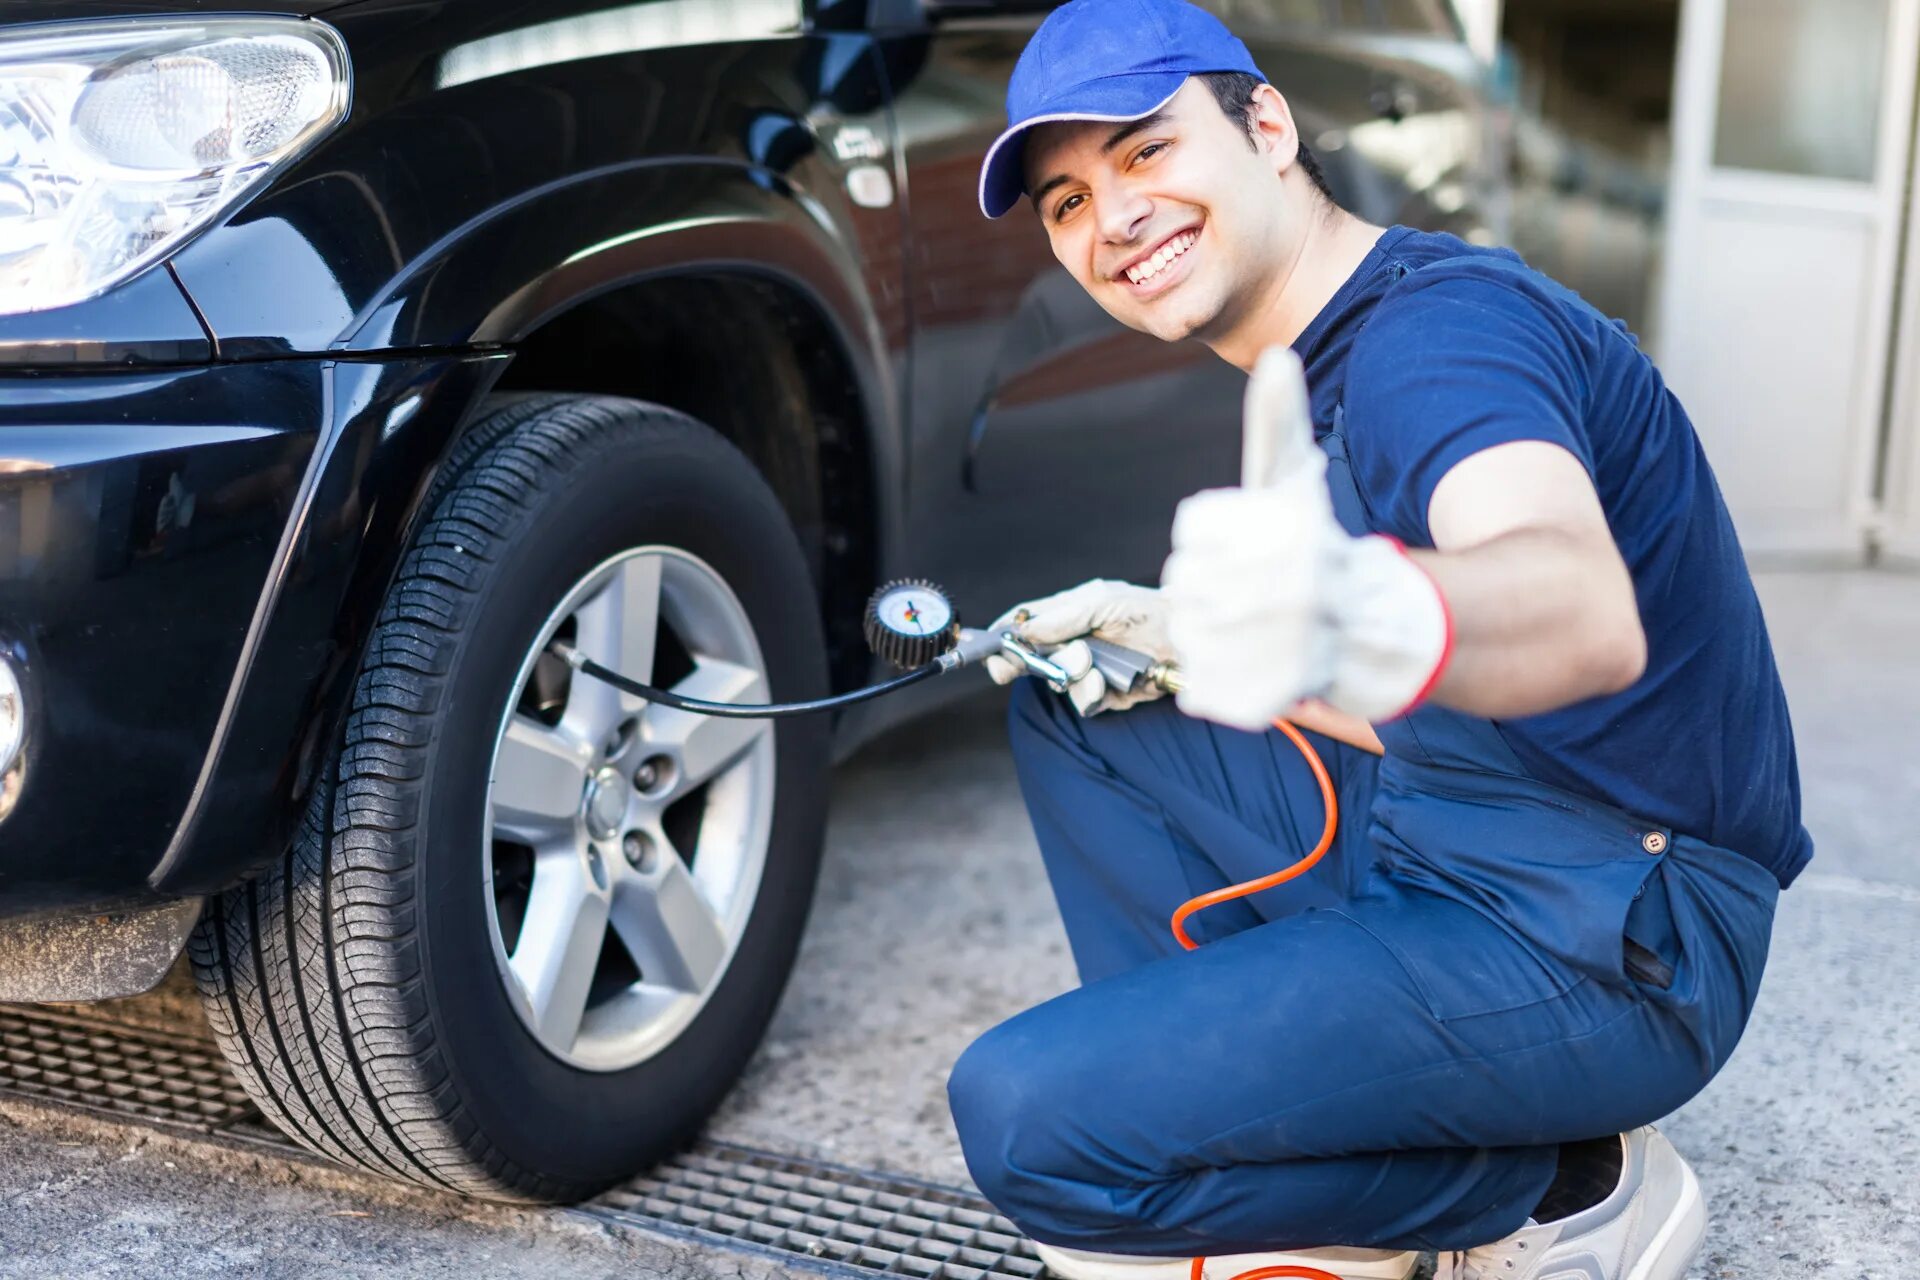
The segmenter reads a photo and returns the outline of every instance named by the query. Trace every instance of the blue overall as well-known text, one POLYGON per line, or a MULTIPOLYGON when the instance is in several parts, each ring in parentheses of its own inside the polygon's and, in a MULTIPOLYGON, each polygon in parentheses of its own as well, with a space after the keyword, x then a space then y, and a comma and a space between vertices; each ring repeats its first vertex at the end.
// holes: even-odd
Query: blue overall
MULTIPOLYGON (((987 1197, 1033 1238, 1064 1246, 1171 1257, 1345 1244, 1410 1249, 1475 1247, 1520 1228, 1552 1179, 1559 1145, 1652 1122, 1694 1096, 1732 1053, 1758 993, 1779 882, 1759 861, 1534 779, 1491 723, 1430 705, 1380 729, 1385 759, 1309 734, 1337 785, 1342 821, 1334 848, 1307 877, 1193 917, 1197 952, 1183 953, 1167 928, 1173 908, 1196 894, 1266 874, 1299 858, 1317 839, 1324 815, 1318 788, 1296 748, 1277 732, 1245 733, 1183 716, 1168 700, 1085 720, 1034 680, 1015 686, 1009 720, 1017 771, 1083 984, 988 1031, 959 1058, 948 1089, 969 1170, 987 1197)), ((1350 529, 1362 527, 1340 426, 1324 439, 1336 509, 1350 529)))

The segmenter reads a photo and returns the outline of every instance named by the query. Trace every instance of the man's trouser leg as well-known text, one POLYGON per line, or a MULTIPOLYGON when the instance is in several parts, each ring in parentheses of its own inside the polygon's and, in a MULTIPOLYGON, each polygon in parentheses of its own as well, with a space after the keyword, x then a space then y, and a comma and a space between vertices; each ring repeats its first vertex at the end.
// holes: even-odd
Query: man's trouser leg
POLYGON ((1321 828, 1318 789, 1278 735, 1243 734, 1183 717, 1167 702, 1084 721, 1024 680, 1010 710, 1016 761, 1085 986, 1017 1016, 980 1037, 954 1067, 949 1094, 970 1171, 991 1201, 1036 1239, 1071 1247, 1161 1255, 1218 1254, 1334 1245, 1461 1249, 1499 1238, 1520 1226, 1551 1180, 1559 1144, 1651 1122, 1692 1096, 1725 1058, 1750 1006, 1773 904, 1746 871, 1703 856, 1663 880, 1686 898, 1670 996, 1633 982, 1601 982, 1545 955, 1491 913, 1366 865, 1367 760, 1345 748, 1327 748, 1343 794, 1343 839, 1316 876, 1202 915, 1199 951, 1179 954, 1165 920, 1185 897, 1284 866, 1309 847, 1321 828), (1721 931, 1694 928, 1701 918, 1730 923, 1721 931))
MULTIPOLYGON (((1009 711, 1011 746, 1027 806, 1082 983, 1091 983, 1159 958, 1184 954, 1169 926, 1173 909, 1198 894, 1269 874, 1309 853, 1323 830, 1326 809, 1318 786, 1299 748, 1278 731, 1248 734, 1180 715, 1169 700, 1084 720, 1036 679, 1016 682, 1009 711)), ((1333 849, 1306 875, 1271 891, 1210 907, 1187 921, 1188 934, 1199 944, 1313 907, 1339 906, 1359 894, 1374 858, 1364 818, 1373 800, 1379 759, 1364 751, 1309 732, 1336 788, 1342 820, 1333 849)))

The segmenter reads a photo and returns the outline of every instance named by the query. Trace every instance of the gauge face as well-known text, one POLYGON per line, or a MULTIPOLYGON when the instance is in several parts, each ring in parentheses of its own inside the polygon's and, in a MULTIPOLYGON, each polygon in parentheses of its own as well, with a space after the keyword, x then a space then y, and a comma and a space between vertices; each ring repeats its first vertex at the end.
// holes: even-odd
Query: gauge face
POLYGON ((940 634, 952 624, 953 614, 950 602, 938 592, 920 586, 901 586, 888 591, 875 605, 875 614, 881 624, 895 633, 908 636, 928 636, 940 634))

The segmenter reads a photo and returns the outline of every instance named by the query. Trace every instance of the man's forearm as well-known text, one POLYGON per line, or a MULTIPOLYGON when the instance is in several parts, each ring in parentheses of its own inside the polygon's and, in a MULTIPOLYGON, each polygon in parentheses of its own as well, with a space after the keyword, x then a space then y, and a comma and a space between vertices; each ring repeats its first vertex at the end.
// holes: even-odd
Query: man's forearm
POLYGON ((1639 677, 1645 666, 1646 642, 1630 578, 1615 552, 1556 529, 1524 529, 1506 533, 1474 547, 1448 552, 1417 551, 1410 553, 1438 584, 1453 618, 1454 650, 1432 701, 1473 714, 1494 717, 1536 714, 1623 689, 1639 677))

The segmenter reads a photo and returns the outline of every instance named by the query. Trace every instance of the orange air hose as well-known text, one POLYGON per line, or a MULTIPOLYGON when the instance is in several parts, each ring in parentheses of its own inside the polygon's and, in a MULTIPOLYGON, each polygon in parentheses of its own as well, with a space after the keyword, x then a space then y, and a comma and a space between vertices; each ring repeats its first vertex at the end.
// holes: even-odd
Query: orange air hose
POLYGON ((1182 904, 1173 914, 1171 924, 1172 933, 1183 948, 1193 950, 1198 946, 1185 931, 1185 921, 1198 911, 1217 904, 1242 897, 1285 883, 1307 872, 1325 856, 1335 838, 1338 822, 1337 797, 1327 769, 1315 749, 1291 722, 1277 718, 1273 723, 1299 749, 1319 786, 1325 811, 1323 830, 1317 844, 1301 859, 1271 874, 1202 894, 1182 904))
MULTIPOLYGON (((1295 879, 1312 868, 1330 849, 1338 828, 1338 798, 1325 765, 1314 748, 1294 725, 1281 718, 1272 723, 1300 750, 1320 789, 1326 816, 1317 845, 1302 858, 1275 873, 1215 890, 1188 900, 1174 912, 1171 923, 1172 933, 1183 948, 1191 951, 1198 946, 1185 931, 1185 921, 1195 913, 1213 905, 1249 895, 1295 879)), ((1285 1265, 1253 1268, 1235 1275, 1229 1280, 1341 1280, 1330 1272, 1307 1266, 1285 1265)), ((1193 1257, 1188 1280, 1204 1280, 1205 1257, 1193 1257)))
MULTIPOLYGON (((1341 1278, 1317 1268, 1302 1266, 1284 1265, 1253 1268, 1234 1276, 1230 1280, 1341 1280, 1341 1278)), ((1189 1280, 1204 1280, 1203 1270, 1204 1258, 1193 1258, 1189 1280)))

